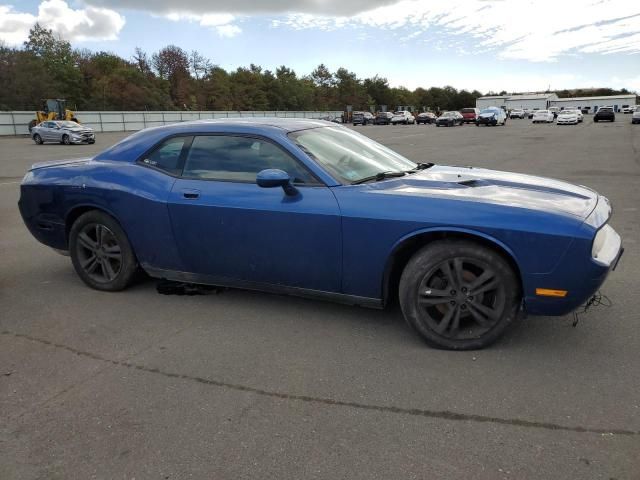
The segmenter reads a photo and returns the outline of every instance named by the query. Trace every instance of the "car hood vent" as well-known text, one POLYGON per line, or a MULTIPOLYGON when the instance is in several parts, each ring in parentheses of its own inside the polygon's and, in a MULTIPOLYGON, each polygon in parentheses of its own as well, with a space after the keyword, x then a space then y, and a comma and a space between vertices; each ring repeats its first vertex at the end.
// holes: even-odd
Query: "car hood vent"
POLYGON ((486 180, 480 179, 467 179, 469 180, 464 180, 456 183, 463 186, 472 187, 490 186, 492 183, 486 180))

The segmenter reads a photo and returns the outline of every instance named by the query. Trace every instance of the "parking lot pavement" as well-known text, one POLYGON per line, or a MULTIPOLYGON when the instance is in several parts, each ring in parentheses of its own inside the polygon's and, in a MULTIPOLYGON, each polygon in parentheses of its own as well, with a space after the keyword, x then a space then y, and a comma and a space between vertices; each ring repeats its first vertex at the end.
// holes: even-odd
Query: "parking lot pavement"
POLYGON ((588 117, 581 126, 533 125, 527 120, 510 120, 505 127, 366 126, 355 129, 416 160, 487 167, 560 178, 592 187, 611 198, 615 212, 612 224, 622 235, 627 252, 603 289, 614 305, 590 311, 572 328, 572 318, 529 317, 491 349, 474 352, 448 352, 427 348, 405 325, 397 308, 380 311, 243 291, 188 297, 158 295, 151 280, 116 295, 89 290, 75 275, 68 259, 35 242, 22 223, 17 207, 20 180, 31 162, 92 155, 127 134, 100 134, 94 146, 37 146, 25 138, 0 138, 0 479, 137 478, 186 478, 539 479, 637 479, 640 474, 640 393, 638 272, 640 268, 640 128, 621 115, 614 124, 593 124, 588 117))

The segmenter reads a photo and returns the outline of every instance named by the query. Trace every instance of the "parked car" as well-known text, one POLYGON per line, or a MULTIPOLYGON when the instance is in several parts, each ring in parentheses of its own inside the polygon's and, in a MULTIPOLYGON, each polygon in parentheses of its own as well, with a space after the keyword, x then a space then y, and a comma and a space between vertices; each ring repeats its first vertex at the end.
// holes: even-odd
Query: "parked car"
POLYGON ((635 110, 635 107, 633 106, 625 106, 627 107, 623 107, 622 110, 624 114, 633 114, 635 110))
POLYGON ((352 130, 319 120, 244 118, 179 123, 145 130, 132 135, 93 158, 34 164, 22 180, 19 207, 24 222, 36 240, 61 252, 67 252, 79 277, 92 289, 117 292, 130 285, 141 268, 153 278, 321 298, 362 306, 383 307, 397 297, 407 322, 431 345, 451 349, 483 348, 498 339, 521 311, 534 315, 566 315, 589 300, 616 265, 622 252, 621 238, 608 223, 612 212, 609 201, 591 189, 545 178, 467 167, 453 167, 414 162, 352 130))
POLYGON ((632 124, 640 123, 640 107, 637 107, 633 114, 632 115, 632 124))
POLYGON ((583 122, 584 118, 584 114, 581 109, 574 109, 578 117, 578 122, 581 123, 583 122))
POLYGON ((488 107, 480 112, 477 118, 476 122, 476 126, 485 125, 489 125, 493 126, 500 125, 505 125, 507 120, 506 112, 502 109, 497 107, 488 107))
POLYGON ((459 112, 462 114, 464 123, 475 123, 477 117, 480 112, 480 110, 476 108, 464 108, 459 112))
POLYGON ((579 115, 577 110, 562 110, 557 117, 557 125, 576 125, 580 122, 579 115))
POLYGON ((32 139, 36 144, 51 143, 60 143, 68 145, 73 144, 91 144, 95 143, 95 134, 92 128, 80 124, 72 121, 45 121, 33 127, 30 134, 32 139))
POLYGON ((401 123, 406 125, 407 124, 415 124, 415 117, 408 111, 398 111, 394 113, 391 122, 394 125, 401 123))
POLYGON ((352 116, 352 123, 354 126, 359 125, 366 125, 374 123, 374 116, 369 112, 364 112, 354 112, 352 116))
POLYGON ((615 115, 613 107, 602 107, 595 113, 593 118, 594 122, 604 121, 608 121, 615 122, 615 115))
POLYGON ((374 122, 374 124, 379 125, 389 125, 393 116, 394 115, 390 112, 378 112, 376 116, 374 122))
POLYGON ((509 116, 510 119, 516 118, 523 119, 525 118, 525 111, 522 109, 514 109, 510 111, 509 116))
POLYGON ((327 121, 335 123, 344 123, 342 122, 342 118, 341 116, 337 116, 327 115, 323 117, 318 118, 321 120, 327 121))
POLYGON ((434 124, 437 118, 436 115, 430 112, 424 112, 419 114, 418 114, 416 118, 416 123, 419 124, 434 124))
POLYGON ((436 127, 444 126, 451 127, 458 125, 462 125, 464 121, 463 115, 456 111, 446 111, 441 114, 436 120, 436 127))
POLYGON ((538 110, 534 113, 533 118, 533 123, 553 123, 555 118, 553 114, 553 113, 548 110, 538 110))

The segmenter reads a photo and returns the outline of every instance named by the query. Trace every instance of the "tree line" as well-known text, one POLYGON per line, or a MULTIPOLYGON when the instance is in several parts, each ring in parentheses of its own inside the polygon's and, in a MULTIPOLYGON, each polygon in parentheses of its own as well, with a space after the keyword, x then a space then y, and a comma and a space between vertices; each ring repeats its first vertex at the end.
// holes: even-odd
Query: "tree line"
MULTIPOLYGON (((377 76, 362 79, 344 67, 332 72, 322 63, 308 75, 300 75, 290 68, 283 65, 272 71, 253 64, 228 72, 196 51, 188 52, 177 46, 170 45, 150 55, 138 47, 130 60, 108 52, 95 52, 85 49, 73 49, 69 42, 55 36, 53 32, 36 24, 30 31, 28 39, 20 49, 0 46, 0 110, 32 110, 40 107, 42 98, 66 98, 70 108, 80 110, 340 110, 351 104, 355 110, 379 109, 384 104, 390 110, 402 105, 417 109, 454 110, 474 106, 476 98, 482 95, 479 91, 458 90, 450 86, 410 89, 402 87, 391 87, 385 77, 377 76)), ((584 92, 584 94, 602 95, 628 92, 602 89, 597 93, 584 92)))

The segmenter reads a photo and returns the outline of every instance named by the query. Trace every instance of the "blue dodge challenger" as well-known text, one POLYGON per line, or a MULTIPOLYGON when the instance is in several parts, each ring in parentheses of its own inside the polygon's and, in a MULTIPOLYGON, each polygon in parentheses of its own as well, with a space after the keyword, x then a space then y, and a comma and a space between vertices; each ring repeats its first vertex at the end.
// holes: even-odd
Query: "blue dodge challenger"
POLYGON ((139 268, 156 278, 196 284, 223 286, 328 299, 349 304, 382 307, 396 299, 409 325, 430 345, 450 349, 479 349, 492 343, 523 312, 539 315, 565 315, 587 301, 598 289, 623 252, 619 235, 608 224, 612 210, 608 199, 587 188, 545 178, 473 168, 416 163, 354 131, 325 121, 268 118, 192 122, 142 130, 90 159, 36 163, 23 179, 19 207, 25 223, 37 241, 70 255, 76 273, 91 288, 113 292, 129 286, 139 268))

